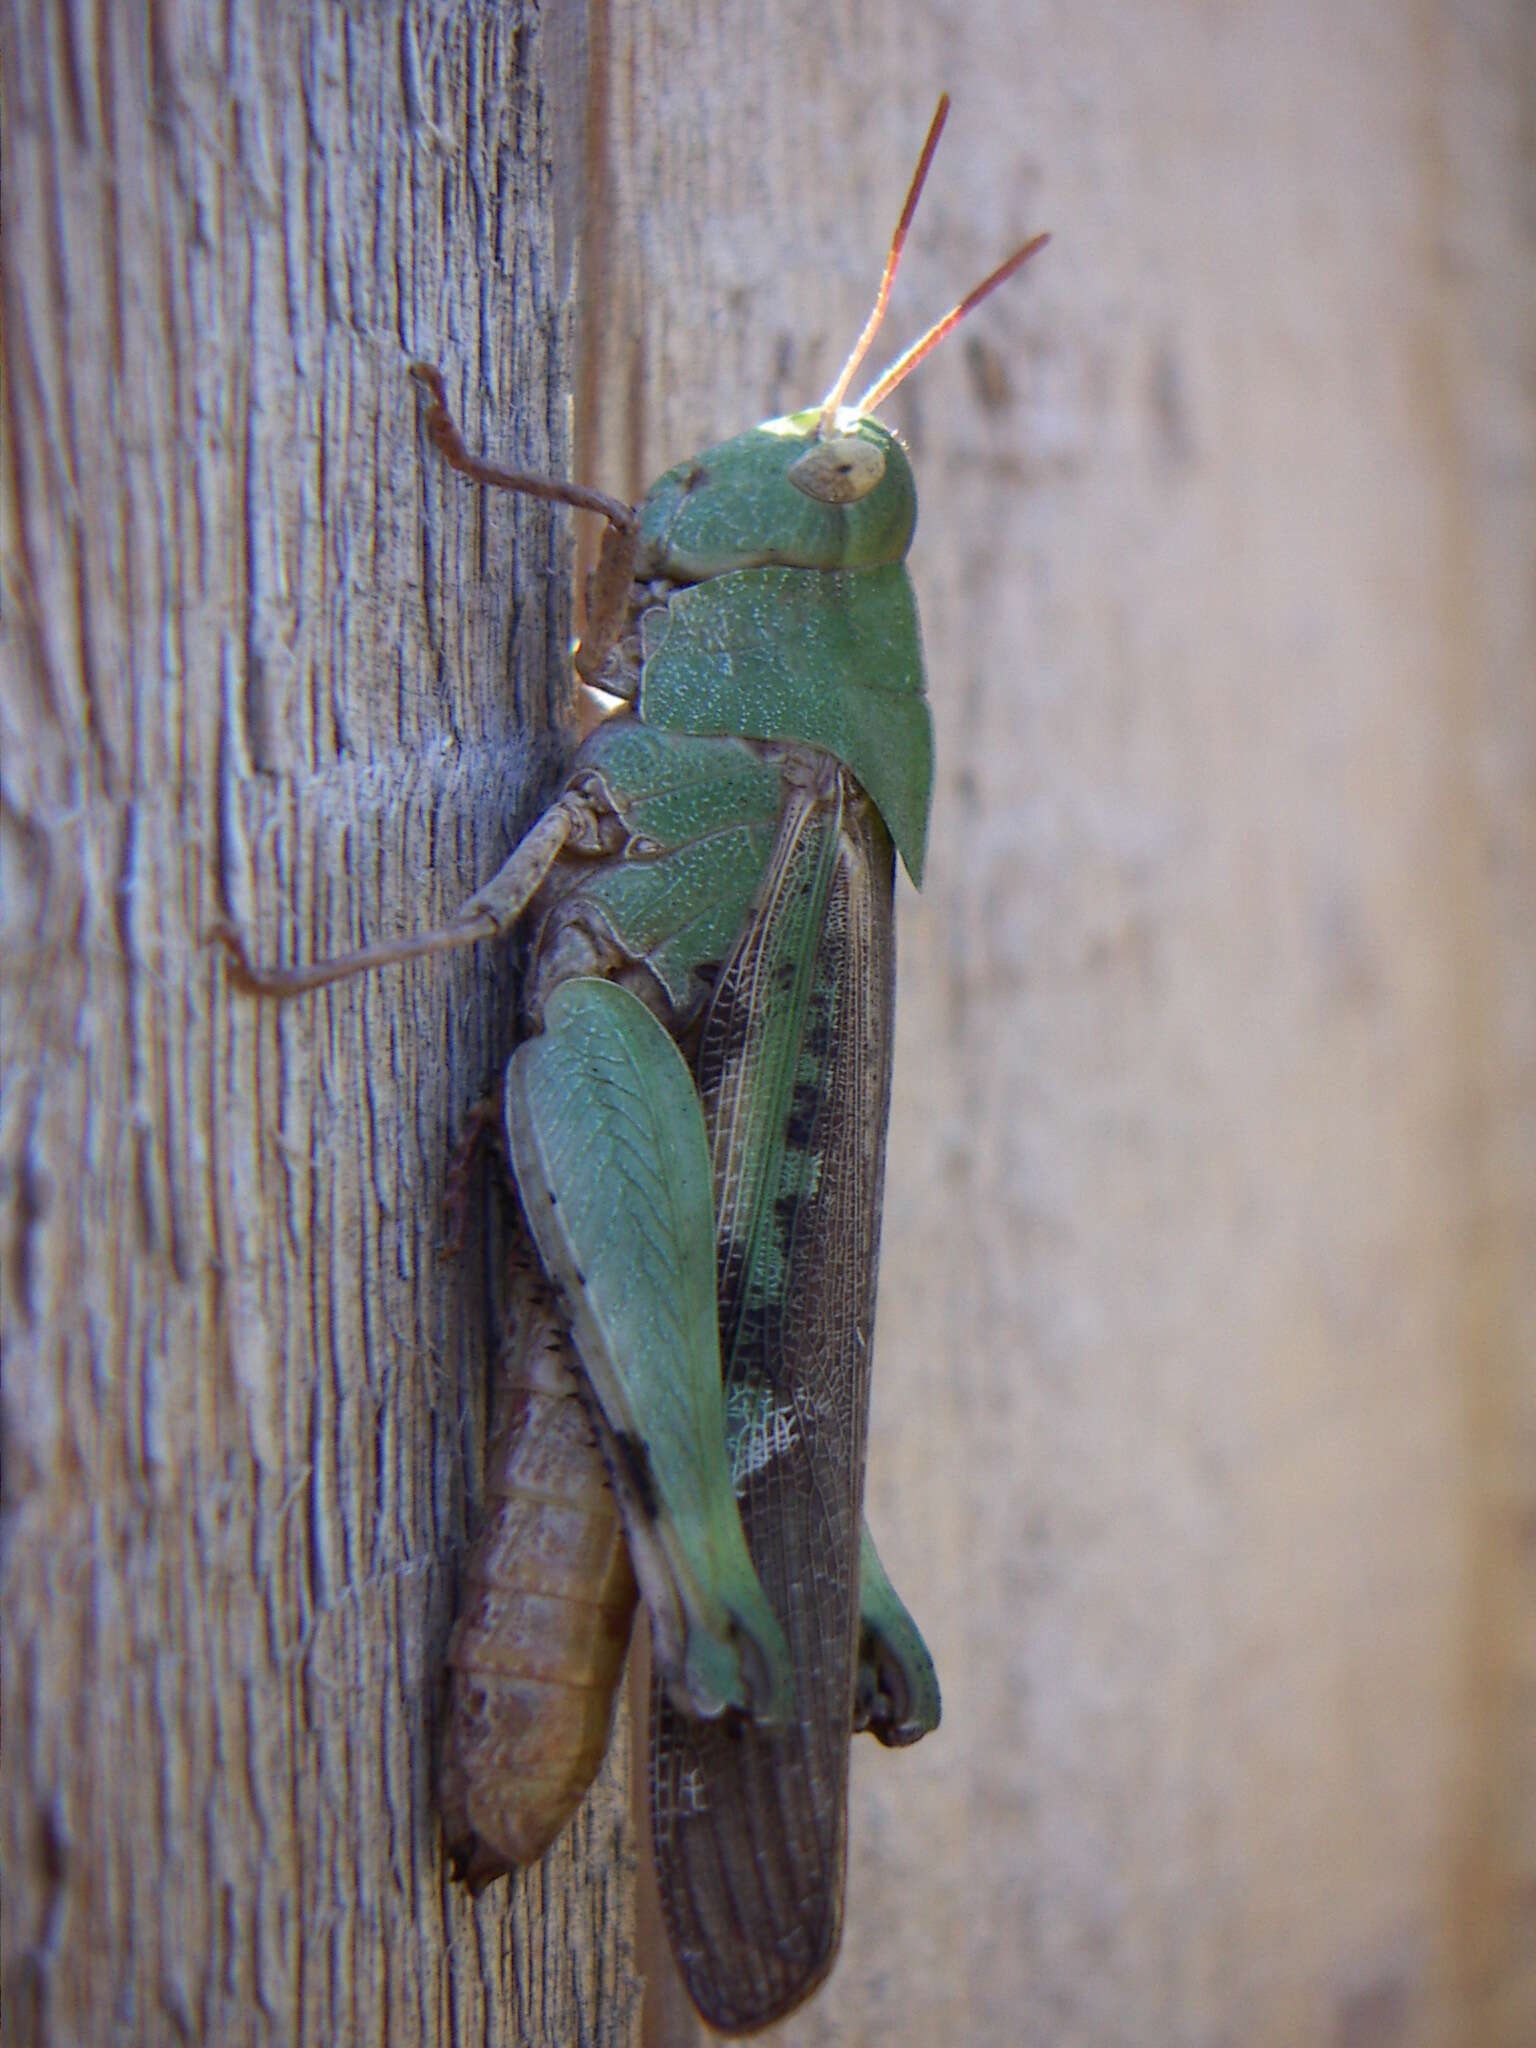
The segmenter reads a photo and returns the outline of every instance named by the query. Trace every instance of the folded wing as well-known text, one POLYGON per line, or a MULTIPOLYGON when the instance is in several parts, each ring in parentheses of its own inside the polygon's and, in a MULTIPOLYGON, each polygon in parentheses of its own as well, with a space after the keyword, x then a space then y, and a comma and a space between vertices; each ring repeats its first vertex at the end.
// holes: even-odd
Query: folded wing
POLYGON ((853 776, 824 756, 787 797, 773 856, 752 920, 718 981, 696 1068, 713 1158, 727 1430, 736 1492, 754 1565, 789 1641, 797 1695, 790 1724, 777 1730, 689 1721, 660 1693, 652 1703, 652 1812, 657 1871, 675 1952, 696 2004, 718 2030, 747 2031, 790 2011, 819 1985, 835 1958, 841 1923, 846 1847, 846 1788, 858 1650, 860 1525, 891 1056, 894 977, 891 840, 853 776))

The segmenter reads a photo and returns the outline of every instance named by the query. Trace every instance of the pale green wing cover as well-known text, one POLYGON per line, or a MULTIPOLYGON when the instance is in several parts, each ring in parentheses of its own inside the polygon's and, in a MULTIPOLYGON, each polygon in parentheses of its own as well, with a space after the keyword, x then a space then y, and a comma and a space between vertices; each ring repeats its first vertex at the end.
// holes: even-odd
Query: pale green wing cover
POLYGON ((506 1075, 506 1121, 512 1157, 528 1220, 546 1269, 563 1290, 577 1348, 603 1417, 605 1446, 625 1519, 635 1568, 652 1615, 659 1664, 691 1712, 711 1716, 738 1707, 765 1721, 784 1717, 790 1698, 787 1644, 750 1563, 728 1473, 719 1351, 711 1168, 702 1115, 691 1074, 665 1029, 633 994, 606 981, 578 977, 558 987, 547 1002, 544 1031, 515 1052, 506 1075))
POLYGON ((933 771, 933 744, 915 600, 905 567, 892 565, 857 571, 823 571, 773 566, 736 570, 679 591, 644 616, 640 712, 645 722, 665 730, 795 741, 823 749, 848 766, 874 801, 914 883, 921 883, 933 771))

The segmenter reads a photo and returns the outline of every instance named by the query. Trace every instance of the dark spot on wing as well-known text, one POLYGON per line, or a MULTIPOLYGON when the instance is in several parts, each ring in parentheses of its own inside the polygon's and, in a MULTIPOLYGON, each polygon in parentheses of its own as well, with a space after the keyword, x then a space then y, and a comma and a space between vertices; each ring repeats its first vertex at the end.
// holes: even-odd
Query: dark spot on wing
POLYGON ((702 464, 695 464, 683 481, 683 490, 691 492, 704 487, 710 481, 710 471, 702 464))
POLYGON ((802 1081, 796 1084, 785 1126, 785 1144, 795 1150, 807 1150, 814 1138, 822 1101, 821 1091, 815 1084, 802 1081))
POLYGON ((831 1051, 833 1033, 831 1011, 827 1008, 818 1006, 810 1014, 804 1040, 806 1051, 819 1063, 824 1063, 831 1051))

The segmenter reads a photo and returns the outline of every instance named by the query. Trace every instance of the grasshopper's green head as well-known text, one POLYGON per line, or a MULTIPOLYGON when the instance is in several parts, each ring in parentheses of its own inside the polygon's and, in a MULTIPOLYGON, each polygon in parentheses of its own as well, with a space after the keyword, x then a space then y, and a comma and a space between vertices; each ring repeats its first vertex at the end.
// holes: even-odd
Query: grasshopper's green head
POLYGON ((1009 277, 1049 238, 1041 234, 1022 246, 904 353, 853 406, 843 404, 851 379, 880 327, 905 239, 950 103, 941 97, 891 243, 873 310, 838 378, 820 407, 767 422, 669 471, 653 485, 642 508, 639 574, 691 584, 735 569, 776 566, 825 570, 875 568, 901 563, 916 525, 916 495, 909 464, 897 439, 871 414, 972 308, 1009 277))
POLYGON ((736 568, 772 565, 821 569, 863 569, 901 562, 909 548, 916 520, 916 491, 908 459, 894 435, 871 418, 850 419, 824 432, 822 410, 818 408, 767 422, 673 468, 653 485, 642 508, 641 574, 692 582, 736 568))

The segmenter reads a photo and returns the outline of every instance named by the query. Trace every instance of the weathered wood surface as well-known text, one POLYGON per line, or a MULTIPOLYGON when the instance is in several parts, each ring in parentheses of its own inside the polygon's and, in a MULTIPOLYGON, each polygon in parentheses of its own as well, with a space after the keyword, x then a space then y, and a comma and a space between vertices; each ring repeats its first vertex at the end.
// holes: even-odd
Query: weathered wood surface
POLYGON ((440 360, 471 432, 533 467, 567 464, 563 292, 554 252, 551 89, 533 10, 170 5, 8 8, 4 26, 5 230, 5 2031, 7 2042, 617 2042, 633 2035, 629 1819, 615 1780, 539 1874, 474 1906, 444 1872, 433 1786, 433 1710, 469 1495, 478 1484, 494 1326, 495 1217, 456 1259, 442 1257, 444 1175, 455 1132, 506 1054, 512 1012, 508 961, 461 958, 273 1011, 232 995, 203 933, 227 909, 275 959, 438 918, 499 862, 537 795, 551 694, 562 688, 566 563, 546 512, 468 490, 443 473, 420 436, 408 357, 440 360))
POLYGON ((1344 2048, 1510 2048, 1536 2034, 1536 1355, 1536 404, 1530 387, 1533 34, 1522 2, 1136 12, 1109 5, 500 11, 201 8, 188 1, 134 32, 123 9, 11 10, 5 24, 3 581, 6 2040, 629 2040, 637 2028, 622 1760, 569 1850, 472 1910, 443 1876, 430 1774, 432 1692, 483 1435, 496 1239, 436 1258, 446 1142, 507 1043, 507 963, 437 962, 276 1015, 232 1001, 198 937, 222 902, 284 956, 437 914, 495 863, 547 763, 524 755, 558 688, 562 551, 546 516, 451 486, 423 456, 403 360, 440 359, 477 439, 623 491, 717 435, 820 392, 858 323, 937 87, 956 104, 893 313, 893 346, 1036 226, 1054 247, 893 402, 922 485, 917 575, 942 749, 929 886, 902 899, 902 989, 870 1486, 872 1524, 941 1661, 945 1728, 907 1755, 858 1746, 848 1929, 838 1974, 784 2042, 1329 2043, 1344 2048), (575 453, 559 395, 568 256, 576 259, 575 453))

